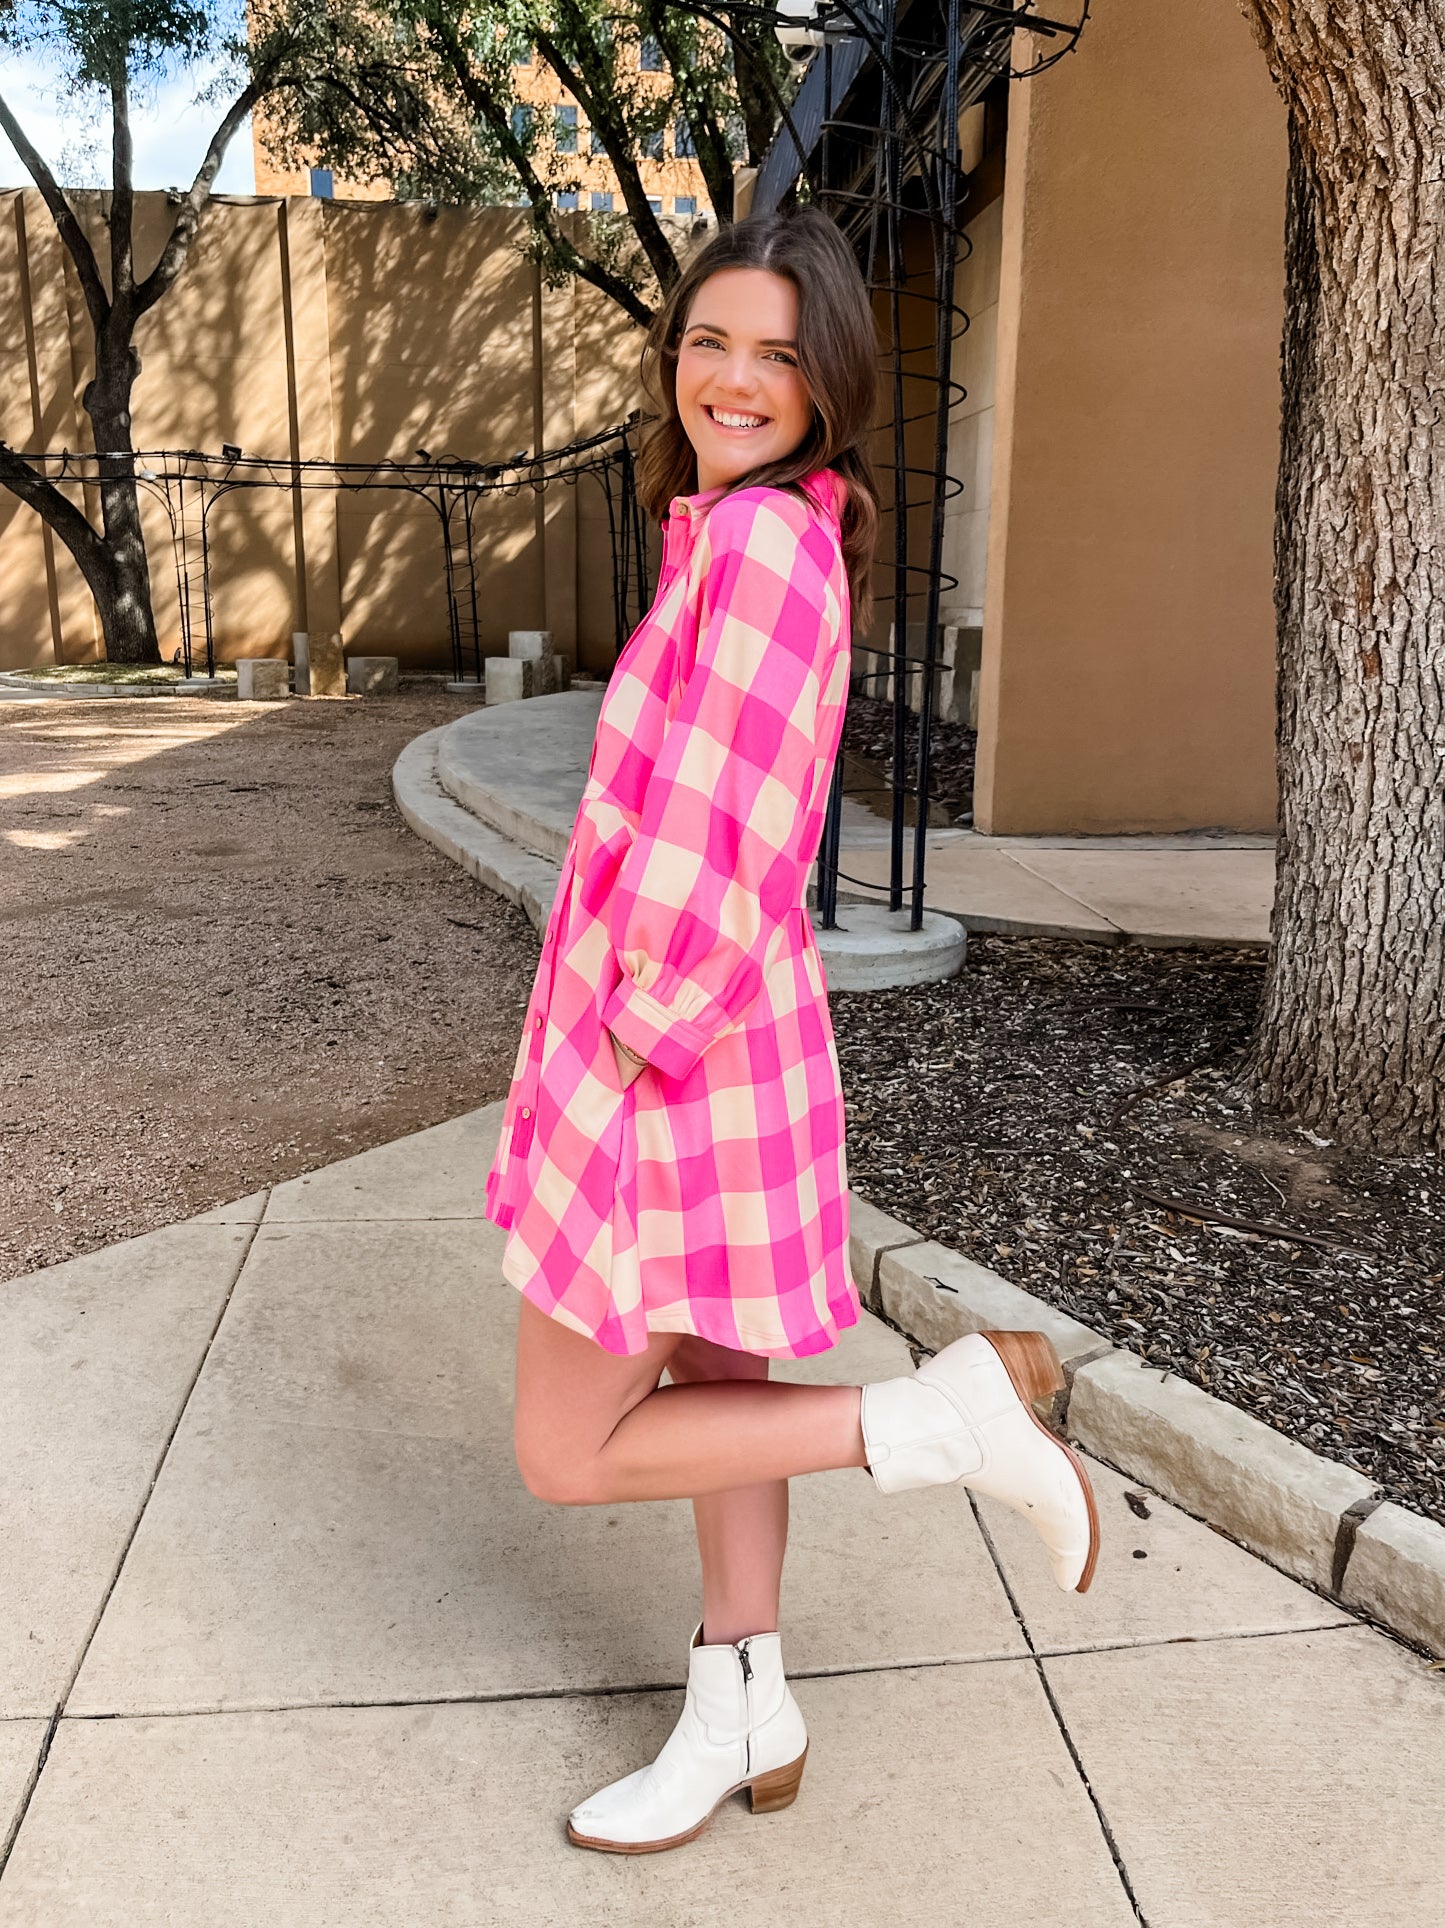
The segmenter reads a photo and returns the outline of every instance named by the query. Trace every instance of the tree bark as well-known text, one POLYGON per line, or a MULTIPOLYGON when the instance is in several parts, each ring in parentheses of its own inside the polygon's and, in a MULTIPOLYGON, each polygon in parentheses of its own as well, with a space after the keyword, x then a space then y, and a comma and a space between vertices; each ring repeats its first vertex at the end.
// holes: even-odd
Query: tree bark
POLYGON ((1439 539, 1442 367, 1439 311, 1445 291, 1445 115, 1445 7, 1440 0, 1242 0, 1289 109, 1291 154, 1286 229, 1286 317, 1282 353, 1282 441, 1276 505, 1280 836, 1270 977, 1244 1077, 1262 1104, 1344 1142, 1397 1151, 1445 1144, 1445 552, 1439 539))

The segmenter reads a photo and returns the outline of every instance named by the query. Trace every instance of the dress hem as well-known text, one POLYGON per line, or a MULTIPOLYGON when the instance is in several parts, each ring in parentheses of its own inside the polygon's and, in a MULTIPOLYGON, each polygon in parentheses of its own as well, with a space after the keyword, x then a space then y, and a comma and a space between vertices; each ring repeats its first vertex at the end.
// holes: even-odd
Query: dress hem
MULTIPOLYGON (((830 1305, 831 1327, 819 1327, 814 1334, 791 1346, 777 1347, 736 1343, 733 1335, 700 1330, 696 1325, 649 1318, 646 1329, 650 1332, 671 1332, 697 1337, 730 1350, 740 1351, 748 1355, 792 1359, 812 1356, 835 1347, 843 1331, 859 1322, 861 1303, 846 1299, 830 1305)), ((554 1308, 540 1303, 528 1289, 542 1279, 536 1271, 524 1282, 515 1279, 507 1270, 504 1256, 502 1274, 527 1300, 549 1316, 557 1316, 554 1308)), ((595 1335, 580 1331, 578 1326, 559 1318, 560 1322, 616 1357, 639 1357, 646 1347, 629 1352, 606 1346, 595 1335)), ((733 1332, 742 1337, 740 1329, 734 1324, 733 1332)))

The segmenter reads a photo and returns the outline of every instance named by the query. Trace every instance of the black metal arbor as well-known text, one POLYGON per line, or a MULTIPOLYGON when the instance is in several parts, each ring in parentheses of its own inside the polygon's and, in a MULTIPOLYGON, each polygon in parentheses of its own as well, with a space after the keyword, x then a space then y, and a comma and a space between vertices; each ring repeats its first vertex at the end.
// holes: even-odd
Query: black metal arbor
MULTIPOLYGON (((953 347, 969 323, 954 297, 955 271, 969 248, 962 221, 969 183, 961 162, 960 116, 1000 80, 1030 78, 1073 49, 1089 13, 1089 0, 1060 0, 1046 13, 1029 0, 983 4, 962 0, 823 0, 729 7, 720 0, 692 0, 691 8, 727 33, 738 16, 769 23, 815 50, 791 102, 778 101, 781 128, 756 178, 751 208, 756 215, 807 197, 828 212, 854 244, 879 313, 891 444, 884 477, 894 510, 889 555, 892 643, 860 684, 893 682, 893 766, 889 909, 903 908, 905 807, 911 787, 915 811, 909 902, 911 929, 922 925, 931 731, 939 656, 941 597, 958 583, 943 567, 946 505, 964 486, 948 469, 949 415, 965 394, 952 372, 953 347), (910 684, 918 688, 917 758, 911 786, 905 775, 910 684), (921 636, 921 651, 910 654, 909 636, 921 636)), ((843 779, 841 757, 833 779, 819 860, 818 907, 826 927, 836 922, 843 779)), ((865 895, 878 887, 846 875, 843 880, 865 895)))
MULTIPOLYGON (((605 498, 611 554, 614 635, 619 652, 650 600, 646 524, 635 486, 636 440, 642 417, 635 411, 625 422, 559 448, 488 463, 419 451, 417 460, 336 461, 250 456, 230 446, 218 454, 193 450, 145 451, 126 456, 138 486, 163 505, 169 523, 178 596, 182 665, 190 678, 200 657, 207 677, 215 673, 211 517, 218 502, 235 492, 276 491, 405 491, 435 510, 440 530, 454 678, 481 682, 483 650, 477 587, 477 540, 484 531, 486 507, 502 499, 560 484, 571 488, 590 478, 605 498)), ((105 457, 80 450, 24 458, 52 481, 95 484, 105 457)))

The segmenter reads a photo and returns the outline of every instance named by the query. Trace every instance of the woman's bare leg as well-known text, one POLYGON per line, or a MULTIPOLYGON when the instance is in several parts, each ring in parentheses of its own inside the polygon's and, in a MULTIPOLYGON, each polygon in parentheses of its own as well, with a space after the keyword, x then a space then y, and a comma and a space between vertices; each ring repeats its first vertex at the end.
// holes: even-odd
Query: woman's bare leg
POLYGON ((685 1335, 654 1333, 645 1354, 611 1355, 590 1339, 564 1326, 524 1298, 520 1307, 516 1369, 516 1447, 518 1466, 530 1491, 555 1503, 574 1504, 694 1497, 798 1474, 866 1464, 860 1417, 861 1388, 744 1380, 659 1386, 662 1371, 685 1335))
MULTIPOLYGON (((751 1633, 778 1629, 781 1577, 786 1549, 789 1512, 788 1480, 776 1478, 694 1497, 693 1508, 702 1570, 703 1643, 732 1643, 751 1633)), ((687 1335, 667 1362, 669 1375, 676 1385, 740 1379, 767 1380, 770 1360, 687 1335)))

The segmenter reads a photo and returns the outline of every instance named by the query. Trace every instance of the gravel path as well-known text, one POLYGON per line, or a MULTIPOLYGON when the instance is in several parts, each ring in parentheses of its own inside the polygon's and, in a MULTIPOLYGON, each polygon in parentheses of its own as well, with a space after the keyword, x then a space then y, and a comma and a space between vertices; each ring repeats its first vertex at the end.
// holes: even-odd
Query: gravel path
POLYGON ((847 1103, 850 1183, 879 1207, 1303 1442, 1370 1475, 1390 1496, 1445 1522, 1445 1206, 1437 1159, 1375 1158, 1252 1115, 1228 1078, 1250 1033, 1265 964, 1258 951, 1117 948, 1051 940, 972 937, 965 971, 945 985, 831 999, 847 1103), (1254 1222, 1258 1232, 1188 1212, 1254 1222))
POLYGON ((390 798, 390 768, 405 742, 464 711, 465 701, 427 692, 371 701, 253 706, 191 698, 0 703, 0 967, 7 990, 5 1077, 0 1093, 0 1278, 13 1276, 164 1224, 505 1096, 537 957, 537 940, 523 913, 478 886, 405 827, 390 798))

